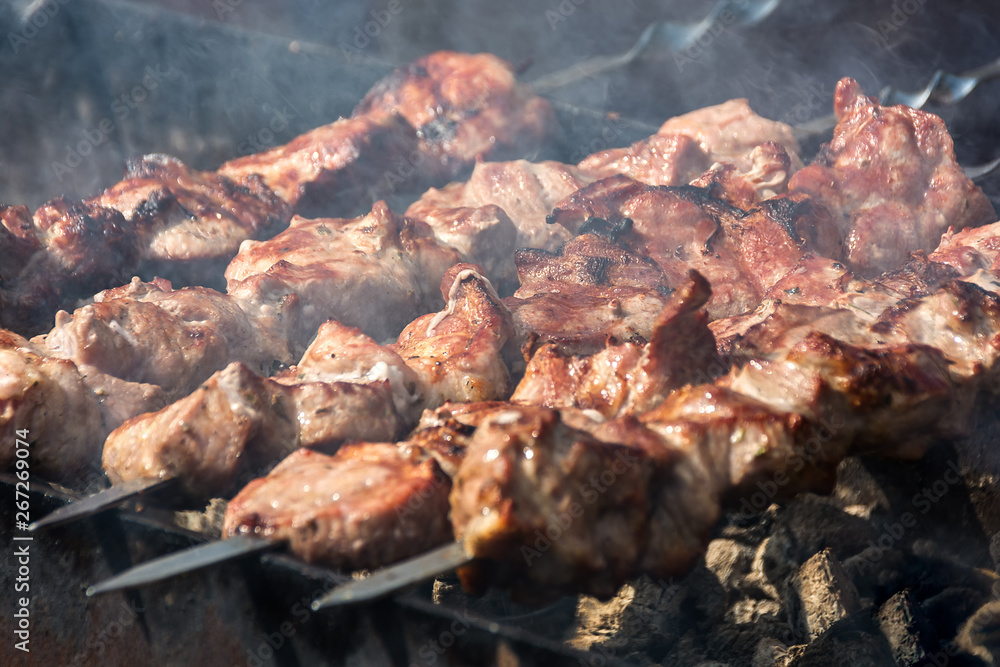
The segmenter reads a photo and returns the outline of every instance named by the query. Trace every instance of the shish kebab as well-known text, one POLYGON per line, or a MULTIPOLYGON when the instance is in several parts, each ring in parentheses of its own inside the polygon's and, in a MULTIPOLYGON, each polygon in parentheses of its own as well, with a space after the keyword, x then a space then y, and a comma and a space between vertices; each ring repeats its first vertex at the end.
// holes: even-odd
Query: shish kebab
MULTIPOLYGON (((114 484, 109 491, 114 502, 120 501, 119 489, 145 488, 169 480, 184 497, 201 498, 225 493, 239 477, 268 466, 299 447, 335 448, 345 441, 373 438, 392 439, 410 430, 423 409, 449 401, 475 401, 506 397, 511 391, 510 375, 499 353, 513 332, 499 298, 475 265, 457 264, 447 271, 440 286, 446 300, 445 311, 420 317, 403 330, 397 343, 384 347, 358 330, 331 320, 324 325, 298 364, 274 376, 262 378, 238 361, 214 374, 192 393, 160 410, 129 418, 106 439, 103 455, 104 470, 114 484)), ((104 495, 99 494, 66 506, 35 523, 32 529, 59 524, 109 507, 104 495)))
MULTIPOLYGON (((570 234, 558 225, 546 225, 545 217, 553 203, 594 179, 587 171, 553 163, 532 164, 521 161, 509 163, 480 163, 463 197, 476 196, 483 201, 443 202, 438 207, 421 202, 400 225, 383 208, 346 225, 295 218, 290 229, 264 244, 249 243, 227 271, 234 303, 205 288, 172 289, 168 282, 134 283, 98 295, 97 302, 70 316, 57 317, 56 329, 29 345, 12 341, 9 347, 17 358, 29 354, 39 368, 54 365, 44 355, 74 361, 83 369, 81 387, 48 382, 33 393, 55 384, 48 400, 68 401, 63 395, 92 392, 101 398, 81 408, 80 428, 52 436, 96 437, 110 432, 131 415, 155 409, 196 386, 213 371, 232 361, 244 361, 254 371, 266 373, 273 363, 291 363, 326 318, 333 316, 381 337, 395 333, 415 307, 428 308, 412 299, 411 281, 430 284, 454 261, 476 261, 501 280, 512 280, 513 263, 505 258, 516 243, 529 247, 554 248, 570 234), (345 246, 343 252, 319 256, 309 247, 331 247, 330 238, 376 242, 384 259, 365 246, 345 246), (219 344, 198 344, 175 355, 181 363, 159 359, 164 344, 188 340, 204 341, 206 335, 219 344), (435 236, 461 251, 434 250, 414 220, 425 220, 435 236), (403 277, 380 270, 408 254, 415 258, 413 269, 403 277), (349 320, 353 312, 390 313, 391 322, 349 320), (381 309, 369 307, 372 298, 384 300, 401 289, 400 300, 381 309), (143 362, 135 368, 124 369, 130 359, 143 362), (137 318, 132 312, 141 306, 147 314, 137 318), (358 265, 359 258, 370 259, 369 265, 358 265), (287 249, 302 250, 297 257, 287 249), (512 220, 497 205, 511 212, 512 220), (327 306, 344 302, 344 308, 327 306)), ((675 169, 676 155, 667 152, 660 170, 677 174, 676 181, 717 159, 738 159, 752 140, 780 140, 795 146, 788 127, 759 118, 744 104, 729 104, 681 118, 665 126, 688 146, 675 169), (720 138, 703 137, 699 147, 685 134, 697 136, 698 128, 721 120, 744 131, 745 144, 730 147, 720 138)), ((66 466, 75 459, 60 455, 52 464, 66 466)), ((469 62, 495 68, 492 59, 483 64, 477 58, 469 62)))
MULTIPOLYGON (((764 121, 758 117, 752 115, 752 111, 748 118, 746 113, 742 110, 737 110, 739 111, 734 115, 732 108, 726 109, 726 105, 723 105, 723 107, 705 110, 708 114, 710 119, 718 119, 720 113, 725 114, 731 119, 729 121, 731 125, 734 120, 742 122, 745 126, 748 125, 750 129, 757 129, 759 134, 761 126, 767 127, 766 124, 770 121, 764 121), (731 118, 734 116, 735 115, 735 118, 731 118)), ((736 194, 742 194, 742 196, 747 196, 746 192, 744 191, 746 187, 755 185, 759 181, 752 181, 752 179, 748 179, 746 184, 736 182, 736 185, 743 186, 734 188, 733 189, 736 194)), ((647 159, 643 162, 641 164, 649 169, 651 174, 655 177, 659 177, 662 178, 662 169, 660 172, 652 171, 658 166, 647 159)), ((558 334, 565 334, 566 328, 565 321, 557 322, 555 326, 549 327, 550 331, 554 331, 558 334)), ((749 265, 752 267, 755 265, 760 265, 760 262, 757 262, 753 256, 744 256, 742 259, 742 265, 745 266, 749 265)), ((664 127, 670 126, 675 127, 679 125, 683 126, 686 121, 689 124, 695 125, 697 127, 696 123, 691 122, 694 120, 687 120, 683 117, 679 119, 675 119, 677 122, 672 123, 668 121, 668 125, 664 127)), ((795 268, 794 262, 797 258, 803 256, 801 251, 796 255, 789 260, 793 263, 785 268, 789 270, 795 268)), ((748 143, 745 143, 741 146, 735 146, 736 149, 745 153, 747 151, 748 143)), ((739 136, 747 137, 744 142, 748 142, 751 140, 748 138, 754 136, 752 132, 748 132, 739 136)), ((535 333, 533 334, 537 340, 538 327, 529 323, 529 329, 533 329, 535 333)), ((895 120, 895 122, 904 121, 907 119, 901 118, 899 113, 893 117, 895 120)), ((744 227, 750 223, 750 219, 742 219, 740 222, 744 227)), ((887 294, 887 298, 891 298, 894 300, 899 298, 899 292, 895 292, 893 297, 888 295, 887 294)), ((854 115, 858 115, 867 109, 860 109, 853 111, 854 115)), ((654 189, 650 190, 652 194, 663 194, 662 191, 654 189)), ((722 185, 730 187, 735 183, 716 183, 716 185, 722 185)), ((647 150, 645 144, 648 142, 641 142, 644 144, 638 148, 643 151, 647 150)), ((741 251, 745 255, 747 254, 743 247, 739 247, 735 250, 741 251)), ((543 312, 547 312, 547 309, 543 303, 540 310, 543 312)), ((945 163, 937 170, 939 171, 943 168, 947 169, 948 165, 945 163)), ((687 150, 688 155, 695 154, 696 151, 687 150)), ((633 187, 630 191, 632 195, 636 195, 635 189, 633 187)), ((870 107, 872 103, 865 100, 864 104, 870 107)), ((769 224, 766 219, 760 222, 764 225, 769 224)), ((703 127, 706 126, 711 128, 711 123, 704 123, 703 127)), ((951 167, 953 172, 955 168, 956 168, 952 161, 951 167)), ((578 195, 570 198, 571 200, 578 199, 578 195)), ((570 211, 570 209, 564 206, 562 210, 570 211)), ((611 197, 608 201, 615 201, 615 197, 611 197)), ((729 264, 728 270, 732 271, 732 266, 729 264)), ((773 271, 775 267, 769 267, 768 270, 773 271)), ((642 248, 648 253, 649 251, 648 246, 647 248, 642 248)), ((627 317, 621 317, 620 320, 627 320, 627 317)), ((727 263, 723 262, 722 267, 725 268, 727 263)), ((597 331, 598 337, 602 335, 600 331, 597 331)), ((634 265, 636 262, 630 260, 630 263, 634 265)), ((545 327, 542 327, 542 333, 544 334, 545 327)), ((853 101, 854 97, 849 97, 848 99, 853 101)), ((684 139, 685 138, 683 134, 680 134, 681 138, 684 139)), ((758 277, 759 278, 756 279, 759 283, 762 279, 758 277)), ((752 193, 754 187, 750 187, 751 193, 752 193)), ((633 206, 632 210, 634 213, 636 209, 633 206)), ((730 196, 731 199, 731 192, 725 196, 730 196)), ((664 261, 660 260, 661 267, 664 261)), ((642 195, 641 190, 637 195, 642 195)), ((544 268, 540 273, 545 273, 544 268)), ((644 328, 648 331, 648 325, 644 328)), ((754 298, 752 292, 751 294, 751 298, 754 298)), ((654 139, 659 139, 659 137, 654 137, 654 139)), ((774 185, 773 182, 768 185, 774 185)), ((619 206, 621 203, 619 200, 618 202, 619 206)), ((588 280, 584 282, 593 282, 588 280)), ((654 299, 653 301, 654 305, 656 302, 654 299)), ((523 285, 522 289, 527 286, 523 285)), ((774 126, 778 124, 770 124, 774 126)), ((738 271, 740 267, 736 267, 738 271)), ((591 313, 587 313, 588 317, 591 313)), ((643 327, 639 327, 639 329, 643 329, 643 327)), ((974 212, 976 207, 973 207, 974 212)), ((787 256, 784 259, 788 260, 787 256)), ((634 325, 634 322, 629 323, 634 325)), ((747 281, 752 283, 754 281, 747 281)), ((619 287, 614 289, 621 289, 619 287)), ((518 328, 524 328, 523 326, 518 328)), ((582 311, 580 314, 583 315, 582 311)), ((792 142, 795 140, 791 140, 792 142)), ((940 178, 937 180, 941 180, 940 178)), ((648 244, 648 240, 646 243, 648 244)), ((605 260, 608 258, 604 258, 605 260)))
MULTIPOLYGON (((42 456, 36 468, 57 477, 75 475, 74 467, 88 464, 86 453, 74 453, 73 438, 99 443, 128 417, 159 408, 186 393, 226 364, 240 360, 259 373, 270 373, 275 366, 293 364, 331 311, 287 292, 275 294, 267 282, 280 278, 272 272, 266 276, 243 276, 229 296, 201 287, 174 289, 168 281, 138 282, 103 292, 74 314, 58 313, 54 330, 29 342, 11 333, 2 340, 2 365, 14 377, 25 377, 23 387, 12 385, 2 398, 17 405, 66 405, 75 416, 73 428, 59 432, 44 427, 44 415, 6 418, 5 430, 29 424, 51 444, 52 456, 42 456)), ((283 147, 228 163, 222 169, 266 171, 265 179, 295 203, 339 190, 346 170, 363 167, 367 154, 383 159, 385 142, 344 142, 342 129, 363 125, 372 114, 397 115, 423 124, 414 130, 405 119, 396 122, 413 135, 414 151, 430 164, 456 169, 479 156, 514 150, 519 141, 537 142, 551 130, 552 114, 548 103, 517 83, 509 66, 493 56, 435 53, 392 75, 369 93, 356 116, 313 131, 283 147)), ((356 258, 359 248, 369 254, 369 264, 328 271, 328 282, 341 281, 339 303, 356 302, 349 313, 342 308, 331 314, 382 339, 394 335, 415 316, 438 307, 441 298, 435 294, 445 269, 459 261, 485 258, 481 244, 512 248, 514 229, 496 208, 454 213, 448 241, 466 245, 464 255, 435 240, 433 230, 418 220, 402 220, 383 207, 350 228, 315 228, 342 238, 341 259, 356 258), (397 302, 384 309, 394 316, 364 319, 370 297, 398 294, 397 302), (399 264, 402 273, 391 274, 377 269, 399 264), (499 231, 471 238, 490 224, 499 231), (363 245, 378 244, 385 258, 363 245)), ((230 213, 242 211, 253 220, 261 217, 252 210, 216 196, 209 186, 193 178, 129 178, 102 195, 133 206, 135 215, 178 213, 180 221, 168 233, 206 238, 196 223, 216 209, 220 217, 209 236, 228 243, 235 237, 221 229, 230 213), (186 207, 152 207, 164 188, 169 194, 182 187, 192 199, 186 207)), ((66 254, 59 265, 75 266, 73 257, 109 258, 120 270, 129 264, 80 242, 100 237, 89 232, 79 239, 49 218, 47 239, 66 254)), ((10 270, 28 255, 25 247, 4 237, 0 252, 18 261, 2 265, 10 270)), ((17 207, 4 209, 2 234, 12 229, 25 239, 31 230, 12 219, 17 207)), ((178 241, 193 264, 201 261, 189 243, 178 241)), ((33 275, 47 275, 36 251, 33 275)), ((1 278, 5 288, 24 285, 6 274, 1 278)), ((38 299, 31 297, 33 311, 41 307, 38 299)), ((2 451, 0 458, 5 465, 10 452, 2 451)))
MULTIPOLYGON (((648 428, 657 423, 650 415, 672 422, 660 435, 688 431, 698 415, 719 413, 708 422, 734 418, 733 401, 744 410, 747 402, 777 403, 797 428, 816 429, 815 423, 844 423, 843 430, 827 436, 820 458, 826 474, 816 476, 828 482, 830 469, 852 447, 891 448, 882 454, 917 455, 922 442, 908 436, 925 431, 949 406, 967 404, 968 394, 990 388, 995 349, 991 355, 989 341, 996 337, 996 296, 968 282, 954 280, 955 275, 964 275, 989 286, 989 276, 954 273, 938 277, 936 282, 911 270, 867 286, 870 293, 883 296, 882 314, 858 316, 850 311, 832 318, 829 307, 813 304, 797 310, 812 310, 803 327, 801 311, 791 320, 782 305, 766 314, 754 313, 744 318, 751 324, 745 331, 753 333, 753 326, 767 319, 771 327, 758 327, 758 335, 744 337, 745 353, 764 352, 776 358, 757 358, 713 385, 702 400, 698 393, 703 387, 673 392, 655 409, 640 413, 637 420, 648 428), (892 308, 886 283, 898 294, 908 280, 915 296, 892 308), (912 341, 938 342, 967 339, 965 346, 942 345, 944 352, 912 341), (865 345, 861 348, 838 341, 823 331, 825 326, 841 337, 846 335, 865 345), (934 313, 939 326, 931 332, 922 322, 927 313, 934 313), (961 313, 953 310, 956 296, 966 304, 961 313), (719 410, 719 392, 727 409, 719 410), (786 348, 776 344, 784 335, 786 348)), ((699 507, 679 510, 682 519, 688 509, 695 524, 700 511, 717 517, 719 501, 726 494, 728 482, 719 483, 699 507)), ((859 284, 841 281, 826 285, 826 297, 855 298, 867 291, 859 284)), ((617 433, 611 442, 642 442, 642 436, 621 437, 630 422, 615 417, 606 427, 617 433)), ((719 451, 710 456, 695 456, 703 469, 711 459, 728 468, 735 459, 719 451)), ((765 475, 777 474, 769 466, 766 446, 753 450, 765 475)), ((948 237, 936 255, 945 260, 957 237, 948 237)), ((579 396, 593 398, 582 381, 570 394, 576 402, 579 396)), ((745 425, 753 423, 744 411, 734 422, 745 436, 745 425)), ((714 447, 732 441, 733 421, 714 447)), ((559 370, 548 379, 566 382, 571 375, 559 370)), ((533 369, 524 380, 537 381, 539 369, 533 369)), ((495 491, 498 475, 483 483, 495 491)), ((794 482, 809 485, 814 479, 792 477, 794 482)), ((794 447, 784 453, 804 458, 794 447)), ((773 407, 765 412, 773 425, 773 407)), ((703 530, 707 531, 716 518, 710 518, 703 530)), ((811 291, 808 297, 815 300, 821 295, 811 291)), ((459 509, 452 505, 453 523, 459 509)), ((456 536, 462 534, 461 526, 455 525, 456 536)), ((452 557, 459 550, 449 546, 452 557)), ((788 462, 788 456, 774 460, 788 462)))
MULTIPOLYGON (((642 395, 605 421, 594 408, 579 409, 588 399, 587 380, 560 373, 564 386, 558 408, 513 402, 449 405, 427 412, 418 430, 402 444, 362 443, 347 446, 332 457, 304 450, 292 454, 269 475, 250 484, 229 503, 223 530, 239 555, 282 540, 304 560, 355 569, 390 563, 420 553, 433 542, 449 546, 340 590, 316 605, 361 600, 412 583, 413 567, 421 579, 462 564, 463 583, 472 590, 493 583, 511 587, 523 597, 537 598, 574 591, 610 596, 626 578, 643 571, 666 577, 683 572, 701 552, 726 500, 753 489, 758 481, 779 480, 780 495, 829 488, 838 461, 854 452, 912 459, 928 441, 916 439, 971 392, 990 386, 995 371, 992 364, 971 378, 949 373, 947 356, 928 345, 874 342, 881 327, 872 327, 870 348, 850 345, 818 332, 709 384, 690 385, 690 376, 670 374, 663 369, 686 368, 693 376, 708 370, 692 358, 711 363, 712 337, 701 309, 708 297, 707 285, 695 273, 690 284, 676 293, 657 325, 657 336, 640 352, 639 368, 660 370, 657 384, 634 388, 657 405, 640 409, 642 395), (676 344, 680 333, 692 334, 689 345, 676 344)), ((163 578, 164 561, 154 561, 90 589, 92 594, 163 578)), ((1000 331, 997 313, 977 323, 1000 331)), ((167 557, 189 565, 197 552, 167 557)))
POLYGON ((48 324, 57 309, 136 275, 161 277, 177 284, 215 284, 243 240, 267 238, 286 227, 293 214, 325 213, 332 202, 348 208, 369 204, 401 186, 392 180, 401 162, 412 166, 402 188, 415 190, 456 177, 480 158, 524 155, 524 148, 541 146, 556 126, 551 104, 517 81, 511 66, 493 55, 437 52, 392 73, 369 91, 352 115, 306 133, 284 146, 226 162, 213 172, 199 172, 166 155, 149 155, 129 160, 124 179, 97 196, 78 203, 55 198, 32 214, 25 206, 0 206, 0 326, 32 334, 48 324))

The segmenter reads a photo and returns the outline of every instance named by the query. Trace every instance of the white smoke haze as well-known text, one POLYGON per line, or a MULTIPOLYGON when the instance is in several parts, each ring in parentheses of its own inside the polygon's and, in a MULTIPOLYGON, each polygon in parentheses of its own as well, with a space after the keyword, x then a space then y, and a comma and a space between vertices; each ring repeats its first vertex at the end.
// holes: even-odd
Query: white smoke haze
MULTIPOLYGON (((371 84, 392 68, 433 50, 490 51, 512 61, 526 82, 595 57, 626 52, 648 24, 658 21, 698 23, 727 2, 726 11, 744 12, 753 0, 717 0, 608 3, 597 0, 511 0, 502 4, 480 0, 290 0, 281 4, 259 0, 132 0, 21 0, 0 5, 0 77, 4 78, 0 130, 0 202, 35 206, 57 195, 85 198, 120 179, 126 157, 136 153, 165 152, 206 170, 261 145, 276 146, 301 132, 348 114, 371 84), (140 84, 148 66, 176 72, 119 121, 114 104, 140 84), (52 171, 109 117, 116 123, 82 163, 58 180, 52 171), (275 109, 295 109, 273 131, 275 109)), ((762 115, 796 122, 829 114, 833 85, 842 76, 856 77, 871 95, 888 85, 919 90, 938 67, 959 73, 1000 57, 1000 4, 983 0, 944 3, 927 0, 785 0, 756 26, 742 26, 731 14, 721 13, 704 37, 681 53, 653 48, 643 60, 548 93, 552 99, 591 111, 616 113, 654 128, 670 116, 735 97, 746 97, 762 115)), ((954 132, 960 161, 979 164, 1000 154, 995 110, 1000 106, 1000 84, 984 85, 956 109, 938 109, 954 132)), ((568 150, 584 145, 586 136, 570 136, 568 150)), ((622 144, 635 138, 622 132, 622 144)))

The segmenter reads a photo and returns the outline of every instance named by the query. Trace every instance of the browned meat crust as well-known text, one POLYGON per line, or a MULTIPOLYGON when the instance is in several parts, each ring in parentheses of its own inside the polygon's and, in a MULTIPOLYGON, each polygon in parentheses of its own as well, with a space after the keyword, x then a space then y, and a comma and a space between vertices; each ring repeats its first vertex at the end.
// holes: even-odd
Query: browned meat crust
MULTIPOLYGON (((286 202, 300 215, 326 215, 335 205, 349 210, 361 203, 371 202, 386 196, 395 189, 395 184, 386 180, 386 174, 392 172, 399 161, 413 154, 418 148, 418 139, 412 127, 401 116, 391 113, 372 113, 336 121, 301 135, 289 143, 264 152, 235 159, 220 165, 218 174, 238 181, 258 176, 279 197, 286 202)), ((442 181, 450 174, 430 162, 410 187, 442 181)))
POLYGON ((438 313, 421 316, 405 327, 396 343, 391 346, 419 376, 423 389, 423 405, 427 408, 435 408, 447 401, 474 402, 507 398, 511 389, 510 373, 501 353, 507 342, 513 338, 514 330, 510 313, 499 298, 492 286, 481 274, 478 266, 459 263, 448 270, 441 281, 441 291, 446 303, 445 309, 438 313))
POLYGON ((616 241, 633 253, 651 258, 660 267, 671 287, 680 285, 691 268, 703 275, 712 286, 713 294, 707 310, 713 318, 729 317, 748 311, 758 304, 763 293, 795 267, 810 247, 837 247, 838 235, 825 211, 804 197, 780 196, 766 200, 750 210, 739 209, 718 198, 716 188, 648 186, 623 176, 602 179, 581 189, 558 204, 552 215, 553 220, 574 231, 585 230, 599 224, 610 230, 616 241))
POLYGON ((451 527, 447 521, 450 478, 443 473, 432 456, 418 446, 405 444, 361 443, 342 447, 333 457, 302 449, 288 457, 267 476, 250 482, 227 506, 223 530, 226 536, 245 534, 265 536, 288 541, 290 550, 308 562, 322 563, 333 567, 356 569, 376 567, 416 555, 451 539, 451 527))
POLYGON ((474 584, 477 577, 513 585, 523 593, 537 587, 534 598, 542 591, 581 590, 609 597, 633 571, 645 540, 649 502, 648 493, 651 467, 642 453, 624 446, 603 443, 586 433, 566 426, 553 409, 512 405, 506 410, 492 412, 478 427, 469 444, 468 452, 454 479, 451 495, 452 522, 457 539, 463 539, 469 552, 490 561, 490 565, 464 573, 466 584, 474 584), (613 474, 615 483, 601 486, 600 478, 603 473, 613 474))
POLYGON ((693 271, 690 280, 674 293, 654 323, 648 344, 629 342, 611 344, 593 355, 571 355, 560 352, 557 346, 548 344, 537 350, 528 363, 524 376, 511 397, 511 401, 557 408, 576 408, 595 411, 604 417, 640 413, 660 403, 672 389, 694 382, 705 382, 725 370, 716 353, 715 339, 706 324, 707 317, 701 308, 708 301, 711 291, 705 279, 693 271))
POLYGON ((431 188, 407 209, 406 215, 427 221, 435 230, 439 227, 434 221, 442 212, 457 207, 481 207, 491 205, 497 206, 507 214, 517 230, 516 246, 520 248, 537 248, 554 251, 572 235, 559 224, 548 224, 546 218, 558 202, 595 179, 587 171, 552 161, 535 163, 519 160, 510 162, 477 162, 468 181, 452 183, 441 189, 431 188))
POLYGON ((605 237, 594 234, 583 234, 566 243, 556 254, 540 250, 522 249, 514 256, 522 286, 504 302, 512 313, 518 344, 525 359, 529 358, 539 346, 553 342, 562 352, 585 354, 602 349, 608 341, 646 341, 651 334, 656 317, 662 309, 671 290, 663 273, 653 261, 623 248, 605 237))
POLYGON ((369 215, 351 219, 308 219, 295 217, 287 230, 266 242, 247 242, 226 270, 228 292, 252 312, 263 306, 278 309, 291 297, 301 303, 301 319, 291 332, 290 344, 297 350, 303 350, 323 321, 330 319, 361 328, 365 333, 381 340, 392 337, 417 316, 437 309, 440 303, 440 282, 445 270, 461 260, 456 250, 437 243, 426 224, 412 220, 405 220, 393 214, 383 202, 377 202, 369 215))
POLYGON ((402 432, 403 422, 396 412, 389 382, 325 382, 281 383, 255 375, 238 362, 211 376, 193 393, 159 411, 131 418, 107 437, 102 458, 103 467, 112 483, 139 478, 178 477, 185 492, 197 497, 224 493, 238 476, 264 468, 300 447, 327 447, 358 439, 392 440, 402 432))
POLYGON ((802 167, 797 144, 790 126, 763 118, 752 111, 744 98, 697 110, 667 120, 655 134, 626 148, 611 149, 588 156, 578 166, 602 178, 620 173, 650 185, 677 186, 687 184, 716 162, 730 163, 743 172, 759 171, 757 148, 765 143, 781 148, 788 161, 779 177, 776 169, 771 175, 775 177, 765 179, 776 192, 782 192, 784 183, 794 170, 802 167))
POLYGON ((541 144, 555 123, 554 113, 549 103, 518 82, 510 64, 490 54, 468 54, 440 51, 427 55, 396 71, 374 86, 354 110, 354 116, 383 112, 398 113, 416 129, 420 147, 431 170, 443 165, 451 174, 486 157, 520 156, 541 144))
POLYGON ((0 206, 0 326, 28 334, 38 333, 50 325, 52 314, 60 307, 128 279, 139 260, 141 252, 135 230, 118 211, 90 202, 70 202, 57 198, 41 207, 32 216, 25 206, 0 206))
POLYGON ((181 284, 217 283, 219 273, 238 250, 243 239, 269 237, 285 226, 291 216, 291 208, 256 175, 248 175, 237 181, 217 173, 195 171, 173 157, 153 154, 130 159, 127 164, 124 179, 92 200, 98 204, 121 212, 139 236, 138 242, 141 249, 139 272, 147 279, 156 275, 181 284))
POLYGON ((829 208, 840 227, 846 244, 841 260, 866 277, 890 270, 905 261, 911 251, 933 251, 948 228, 974 227, 996 220, 991 203, 956 163, 952 141, 942 120, 932 114, 903 106, 883 107, 873 98, 865 96, 856 81, 844 78, 837 85, 834 104, 838 120, 832 141, 821 150, 814 163, 795 174, 789 185, 791 191, 807 194, 829 208))

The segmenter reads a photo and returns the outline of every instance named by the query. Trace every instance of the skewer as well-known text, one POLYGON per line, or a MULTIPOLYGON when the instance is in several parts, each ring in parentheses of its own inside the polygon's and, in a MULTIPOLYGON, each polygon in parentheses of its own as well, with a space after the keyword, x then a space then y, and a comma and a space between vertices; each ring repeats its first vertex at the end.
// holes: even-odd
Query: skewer
POLYGON ((198 546, 155 559, 126 570, 111 578, 87 588, 86 593, 88 597, 103 593, 146 585, 223 562, 235 560, 253 554, 276 549, 285 545, 285 541, 247 536, 237 536, 227 540, 209 542, 198 546))
POLYGON ((363 579, 352 581, 336 588, 311 603, 311 608, 315 611, 325 608, 368 602, 392 595, 423 581, 429 580, 472 562, 474 558, 468 554, 464 543, 456 542, 432 550, 414 558, 384 568, 363 579))
POLYGON ((682 51, 693 45, 719 22, 725 12, 736 24, 746 27, 752 27, 770 16, 783 0, 720 0, 702 20, 691 23, 680 23, 667 21, 651 24, 643 31, 634 45, 626 52, 611 56, 599 56, 541 77, 528 84, 537 92, 545 92, 625 66, 643 57, 655 47, 664 47, 674 52, 682 51))
POLYGON ((98 514, 119 506, 133 499, 175 486, 176 478, 147 478, 130 480, 103 490, 89 497, 64 505, 41 519, 33 522, 28 526, 31 532, 60 525, 98 514))

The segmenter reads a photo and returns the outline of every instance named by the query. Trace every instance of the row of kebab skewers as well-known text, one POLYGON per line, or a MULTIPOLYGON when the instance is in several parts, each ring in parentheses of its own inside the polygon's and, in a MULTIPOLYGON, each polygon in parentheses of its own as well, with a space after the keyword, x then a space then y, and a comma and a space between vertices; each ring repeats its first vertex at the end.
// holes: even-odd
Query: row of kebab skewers
MULTIPOLYGON (((187 283, 225 262, 226 293, 154 279, 107 289, 73 312, 58 311, 55 328, 30 340, 7 330, 0 347, 2 428, 32 433, 33 471, 70 482, 98 458, 113 485, 169 478, 187 499, 224 495, 259 473, 229 503, 222 536, 280 540, 304 560, 346 569, 375 569, 447 545, 469 589, 499 584, 533 600, 574 591, 607 596, 638 572, 668 577, 685 571, 701 553, 726 504, 761 488, 775 488, 773 499, 831 487, 837 463, 852 453, 914 459, 934 440, 960 434, 980 396, 995 394, 1000 318, 1000 227, 989 201, 955 162, 951 140, 939 117, 905 107, 883 107, 847 78, 836 87, 834 139, 805 167, 789 126, 759 117, 741 100, 675 117, 645 141, 589 156, 578 164, 486 161, 491 152, 538 142, 550 129, 552 111, 495 58, 438 52, 398 72, 373 88, 354 115, 265 153, 235 160, 214 173, 193 173, 171 158, 142 157, 145 168, 90 202, 49 204, 33 216, 15 206, 0 213, 8 234, 35 244, 26 265, 47 265, 54 285, 71 273, 106 282, 101 266, 84 265, 90 243, 133 243, 136 273, 151 269, 187 283), (419 151, 423 178, 439 183, 472 166, 468 179, 426 191, 400 216, 381 202, 358 218, 306 218, 347 192, 373 193, 400 145, 419 151), (101 209, 71 224, 56 211, 101 209), (95 240, 95 220, 116 220, 95 240)), ((30 304, 61 305, 75 294, 23 273, 0 283, 5 318, 30 304)), ((0 254, 18 248, 5 237, 0 254)))

